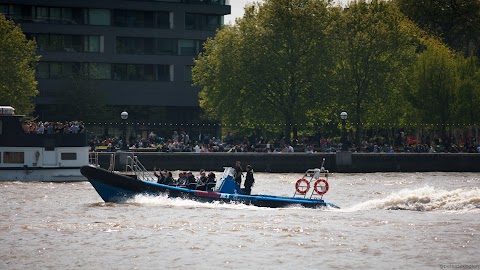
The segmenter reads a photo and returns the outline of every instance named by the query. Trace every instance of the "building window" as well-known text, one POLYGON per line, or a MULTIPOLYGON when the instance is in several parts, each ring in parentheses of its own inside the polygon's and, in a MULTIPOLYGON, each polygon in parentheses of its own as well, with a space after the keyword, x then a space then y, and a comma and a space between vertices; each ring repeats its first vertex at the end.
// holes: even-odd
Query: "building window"
POLYGON ((111 78, 111 64, 105 63, 87 63, 88 65, 88 77, 91 79, 97 79, 110 80, 111 78))
POLYGON ((61 22, 62 18, 62 12, 61 8, 57 8, 51 7, 49 9, 49 20, 52 22, 57 23, 61 22))
POLYGON ((84 51, 87 52, 103 52, 103 49, 101 45, 101 39, 103 39, 103 36, 85 36, 84 39, 84 51))
POLYGON ((202 40, 190 40, 162 39, 144 38, 122 37, 117 37, 116 42, 116 52, 119 54, 137 54, 146 55, 150 54, 163 55, 177 55, 178 51, 178 55, 189 56, 194 56, 198 55, 201 46, 202 40))
POLYGON ((36 72, 37 78, 41 79, 45 79, 49 78, 49 63, 47 62, 39 62, 37 66, 36 72))
POLYGON ((113 10, 113 25, 116 26, 126 27, 149 28, 162 28, 166 29, 170 28, 171 21, 170 16, 170 12, 161 12, 143 11, 121 10, 113 10))
POLYGON ((36 38, 37 48, 41 51, 48 51, 50 47, 49 42, 49 35, 47 34, 41 34, 33 36, 36 38))
POLYGON ((3 155, 3 161, 4 163, 8 163, 23 164, 24 162, 24 152, 4 152, 3 155))
POLYGON ((155 41, 153 38, 143 38, 121 37, 117 37, 116 44, 116 52, 119 54, 139 54, 146 55, 155 53, 154 47, 155 41))
POLYGON ((63 62, 62 65, 62 78, 73 78, 79 72, 80 68, 80 64, 79 63, 63 62))
POLYGON ((184 71, 184 81, 187 82, 191 82, 193 81, 192 76, 192 68, 195 66, 191 65, 186 65, 184 71))
POLYGON ((190 13, 186 13, 185 18, 185 26, 187 30, 205 30, 212 31, 222 26, 222 17, 217 15, 198 14, 190 13))
POLYGON ((4 4, 0 4, 0 13, 6 15, 10 15, 10 5, 4 4))
POLYGON ((53 62, 51 63, 50 64, 50 71, 49 78, 53 79, 57 79, 65 77, 63 75, 63 67, 62 63, 58 62, 53 62))
POLYGON ((106 9, 88 9, 88 15, 86 20, 84 21, 87 21, 87 24, 94 25, 110 25, 111 23, 110 14, 110 10, 106 9))
POLYGON ((52 51, 63 51, 65 47, 64 38, 64 36, 62 35, 50 35, 49 50, 52 51))
POLYGON ((77 160, 77 153, 61 153, 61 160, 77 160))
POLYGON ((173 74, 172 69, 170 65, 157 65, 157 80, 160 81, 173 81, 173 74))
POLYGON ((173 81, 173 65, 134 64, 121 64, 99 63, 60 62, 40 62, 38 64, 36 74, 38 79, 49 79, 72 78, 77 74, 83 74, 90 79, 97 80, 119 80, 142 81, 173 81))
POLYGON ((82 45, 82 39, 83 37, 79 35, 73 35, 71 36, 65 36, 65 51, 70 52, 83 52, 82 45))
POLYGON ((195 40, 178 40, 178 55, 182 55, 193 56, 198 54, 198 44, 199 42, 195 40))
POLYGON ((226 3, 226 1, 224 0, 181 0, 186 3, 202 4, 219 5, 225 5, 226 3))
POLYGON ((173 19, 170 12, 156 12, 156 27, 158 28, 167 29, 171 29, 172 27, 172 23, 173 19))
POLYGON ((37 21, 41 21, 45 22, 48 21, 49 17, 48 11, 50 10, 46 7, 37 7, 39 6, 35 7, 35 14, 34 19, 37 21))
POLYGON ((78 52, 103 52, 104 43, 103 40, 104 40, 103 36, 90 36, 70 35, 48 34, 27 34, 27 35, 36 39, 38 49, 41 51, 55 51, 78 52))
POLYGON ((175 53, 174 39, 157 39, 156 42, 156 54, 161 55, 174 55, 175 53))
POLYGON ((154 65, 132 64, 113 64, 114 80, 130 80, 137 81, 150 80, 154 80, 154 65))

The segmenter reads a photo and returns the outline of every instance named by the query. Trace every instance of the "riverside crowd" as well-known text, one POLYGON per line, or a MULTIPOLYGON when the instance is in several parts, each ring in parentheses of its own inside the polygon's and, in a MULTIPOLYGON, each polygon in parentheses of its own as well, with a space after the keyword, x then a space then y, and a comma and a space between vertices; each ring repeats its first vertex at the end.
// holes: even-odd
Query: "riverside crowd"
MULTIPOLYGON (((180 132, 174 131, 170 138, 163 138, 152 132, 145 138, 129 138, 128 143, 128 149, 135 151, 182 152, 194 152, 198 153, 213 152, 302 152, 310 153, 319 152, 330 153, 341 149, 342 145, 339 138, 333 138, 321 136, 316 137, 301 137, 297 139, 292 139, 289 143, 284 137, 273 140, 266 139, 262 137, 243 137, 242 139, 234 138, 229 131, 222 140, 209 134, 199 134, 193 138, 186 132, 180 132)), ((401 152, 414 153, 432 153, 437 152, 460 153, 480 153, 480 146, 473 136, 468 136, 457 138, 453 136, 449 137, 434 136, 416 137, 401 132, 396 135, 394 139, 388 140, 382 137, 367 138, 362 141, 360 145, 356 145, 350 141, 347 141, 347 149, 353 152, 378 153, 397 153, 401 152)), ((108 136, 94 136, 89 140, 92 150, 113 152, 121 148, 123 143, 122 138, 116 138, 108 136)))

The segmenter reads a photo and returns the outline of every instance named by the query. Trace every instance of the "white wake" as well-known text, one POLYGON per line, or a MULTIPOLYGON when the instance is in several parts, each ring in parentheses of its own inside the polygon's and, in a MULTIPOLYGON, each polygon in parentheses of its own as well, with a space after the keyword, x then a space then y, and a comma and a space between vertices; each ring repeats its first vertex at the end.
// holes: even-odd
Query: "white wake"
POLYGON ((390 195, 385 198, 371 200, 355 205, 348 209, 352 211, 377 209, 396 210, 427 211, 434 211, 438 210, 443 211, 463 211, 467 210, 480 209, 480 188, 475 188, 467 190, 463 189, 447 190, 426 186, 415 189, 405 189, 390 195))

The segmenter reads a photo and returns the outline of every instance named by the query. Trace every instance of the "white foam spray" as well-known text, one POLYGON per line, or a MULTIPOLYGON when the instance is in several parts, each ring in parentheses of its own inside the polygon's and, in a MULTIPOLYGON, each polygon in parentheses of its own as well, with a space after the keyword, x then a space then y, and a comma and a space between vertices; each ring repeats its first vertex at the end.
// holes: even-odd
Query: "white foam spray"
POLYGON ((462 189, 448 190, 432 187, 427 185, 427 186, 414 189, 404 189, 385 197, 387 198, 370 200, 353 206, 348 209, 350 211, 356 211, 377 209, 396 210, 427 211, 466 211, 480 209, 480 188, 475 188, 468 190, 462 189))

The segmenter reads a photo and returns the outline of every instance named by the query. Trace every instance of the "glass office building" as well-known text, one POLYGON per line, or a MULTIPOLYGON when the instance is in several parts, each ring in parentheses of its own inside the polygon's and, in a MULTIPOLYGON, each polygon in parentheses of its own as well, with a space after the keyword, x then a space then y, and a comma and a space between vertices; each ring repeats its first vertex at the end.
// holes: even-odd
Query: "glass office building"
POLYGON ((202 42, 215 35, 215 30, 223 25, 223 16, 230 14, 229 0, 94 0, 71 1, 59 0, 0 0, 0 13, 20 24, 27 37, 36 39, 38 47, 38 53, 42 56, 37 69, 38 88, 40 93, 36 99, 37 111, 56 102, 56 97, 70 85, 72 76, 81 73, 94 83, 96 91, 101 91, 108 105, 117 106, 157 106, 171 116, 181 108, 183 115, 169 121, 190 121, 199 113, 198 102, 198 89, 192 87, 191 71, 193 60, 202 49, 202 42))

